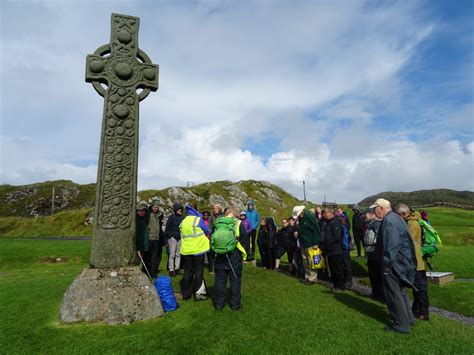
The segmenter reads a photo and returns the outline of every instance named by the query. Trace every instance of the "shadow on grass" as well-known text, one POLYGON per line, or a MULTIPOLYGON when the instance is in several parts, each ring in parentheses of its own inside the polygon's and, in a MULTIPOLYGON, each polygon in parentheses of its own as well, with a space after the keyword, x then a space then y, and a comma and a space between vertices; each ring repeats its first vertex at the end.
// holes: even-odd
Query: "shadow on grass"
POLYGON ((387 313, 385 307, 368 301, 361 297, 353 295, 349 293, 342 293, 340 294, 335 294, 334 297, 336 300, 366 316, 370 317, 386 325, 391 325, 391 323, 387 313))

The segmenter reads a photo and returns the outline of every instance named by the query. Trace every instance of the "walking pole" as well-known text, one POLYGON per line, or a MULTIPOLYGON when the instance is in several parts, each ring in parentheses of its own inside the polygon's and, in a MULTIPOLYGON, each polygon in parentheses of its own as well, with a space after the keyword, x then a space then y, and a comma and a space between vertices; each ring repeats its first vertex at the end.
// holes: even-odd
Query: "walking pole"
POLYGON ((237 277, 237 276, 233 267, 230 261, 228 254, 226 254, 227 259, 229 263, 229 265, 233 274, 236 279, 237 277))
POLYGON ((141 255, 140 251, 137 252, 143 266, 145 270, 147 275, 148 275, 149 279, 152 280, 151 276, 147 268, 141 255))

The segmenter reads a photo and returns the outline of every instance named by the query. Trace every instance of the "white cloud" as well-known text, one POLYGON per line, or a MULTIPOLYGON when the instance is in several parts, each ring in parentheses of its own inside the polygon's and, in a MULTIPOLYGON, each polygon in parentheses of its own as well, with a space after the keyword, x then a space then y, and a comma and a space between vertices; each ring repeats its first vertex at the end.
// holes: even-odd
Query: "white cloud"
MULTIPOLYGON (((406 87, 400 74, 423 42, 435 32, 436 22, 428 19, 418 2, 399 2, 375 7, 363 2, 210 2, 142 4, 96 2, 92 15, 87 3, 35 3, 30 10, 27 3, 5 3, 2 18, 2 104, 1 181, 14 184, 67 177, 79 182, 95 181, 102 100, 84 80, 84 56, 108 41, 110 11, 141 16, 140 45, 160 67, 160 89, 140 104, 140 133, 139 188, 155 188, 216 180, 262 179, 276 183, 301 197, 301 180, 307 180, 308 198, 320 201, 324 196, 341 201, 355 201, 382 190, 412 190, 417 188, 446 187, 472 190, 472 143, 465 145, 452 139, 447 143, 436 140, 443 132, 434 132, 430 141, 410 141, 405 123, 398 129, 384 122, 384 113, 402 113, 406 87), (18 137, 32 137, 26 145, 18 137), (446 162, 439 164, 440 155, 446 157, 446 162), (18 11, 27 15, 13 16, 18 11)), ((453 129, 463 126, 472 112, 472 105, 457 113, 451 108, 445 113, 453 115, 453 129)))

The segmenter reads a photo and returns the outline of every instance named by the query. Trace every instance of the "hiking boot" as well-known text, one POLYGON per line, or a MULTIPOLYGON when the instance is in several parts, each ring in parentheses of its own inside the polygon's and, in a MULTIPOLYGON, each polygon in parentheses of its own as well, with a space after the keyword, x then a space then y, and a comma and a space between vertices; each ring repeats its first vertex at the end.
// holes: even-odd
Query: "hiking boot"
POLYGON ((175 271, 170 271, 169 274, 169 276, 174 277, 178 276, 177 275, 175 271))
POLYGON ((429 315, 419 315, 421 316, 417 317, 417 319, 424 321, 428 321, 430 320, 429 315))
POLYGON ((181 273, 179 269, 177 270, 175 270, 175 274, 178 275, 182 274, 181 273))
POLYGON ((195 300, 198 301, 208 300, 206 299, 208 298, 207 295, 201 294, 196 294, 195 296, 195 300))

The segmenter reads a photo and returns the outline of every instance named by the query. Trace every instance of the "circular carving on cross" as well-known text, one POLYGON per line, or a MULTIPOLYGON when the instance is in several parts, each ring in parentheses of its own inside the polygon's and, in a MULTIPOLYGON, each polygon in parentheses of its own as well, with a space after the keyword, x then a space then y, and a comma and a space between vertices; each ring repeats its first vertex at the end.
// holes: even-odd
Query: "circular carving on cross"
POLYGON ((102 72, 104 69, 104 64, 101 60, 95 59, 97 60, 92 60, 90 63, 89 68, 91 71, 92 72, 96 74, 102 72))
POLYGON ((122 104, 118 104, 120 105, 116 105, 113 109, 113 113, 119 118, 122 119, 126 118, 129 114, 130 112, 130 108, 126 105, 122 104))
POLYGON ((144 78, 150 81, 154 80, 156 76, 155 70, 154 70, 150 68, 146 68, 143 72, 143 74, 144 78))
POLYGON ((131 42, 132 40, 132 34, 127 31, 123 30, 122 30, 118 32, 117 37, 120 42, 124 44, 127 44, 131 42))
POLYGON ((116 64, 115 68, 115 72, 118 77, 123 80, 127 80, 131 78, 133 74, 133 70, 131 66, 128 64, 123 62, 121 63, 116 64))
MULTIPOLYGON (((106 68, 107 75, 113 83, 119 86, 132 86, 136 84, 139 79, 139 74, 140 70, 136 67, 139 65, 134 60, 129 57, 120 56, 110 60, 107 64, 107 70, 106 68)), ((119 95, 123 96, 120 92, 119 90, 119 95)))

